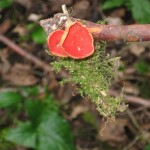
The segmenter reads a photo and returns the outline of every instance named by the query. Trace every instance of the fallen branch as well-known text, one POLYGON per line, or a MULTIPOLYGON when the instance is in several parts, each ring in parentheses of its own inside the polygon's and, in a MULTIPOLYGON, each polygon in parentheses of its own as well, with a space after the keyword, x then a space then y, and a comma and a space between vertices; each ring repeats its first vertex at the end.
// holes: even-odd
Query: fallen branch
POLYGON ((113 41, 122 40, 126 42, 135 42, 150 41, 150 25, 136 25, 138 24, 130 25, 121 25, 123 26, 117 25, 103 25, 97 24, 90 22, 86 21, 85 25, 92 34, 95 39, 100 40, 109 41, 113 41))
MULTIPOLYGON (((48 64, 47 64, 38 58, 27 52, 13 42, 9 39, 3 35, 1 33, 0 35, 0 41, 2 42, 10 48, 15 52, 24 57, 38 66, 44 69, 44 70, 53 74, 52 69, 52 67, 48 64)), ((54 75, 52 75, 53 77, 54 79, 54 75)))
MULTIPOLYGON (((150 107, 150 100, 148 99, 144 99, 139 97, 128 95, 124 95, 124 99, 128 102, 132 104, 136 104, 141 105, 148 108, 150 107)), ((111 96, 115 96, 116 97, 120 95, 116 90, 110 90, 109 92, 111 96)))
POLYGON ((146 41, 150 41, 150 24, 144 25, 137 24, 129 25, 111 25, 97 24, 89 21, 81 20, 69 17, 69 16, 63 13, 57 13, 59 14, 55 14, 53 18, 51 18, 43 20, 40 21, 40 24, 48 35, 54 31, 58 29, 65 29, 68 20, 69 20, 73 21, 71 22, 77 21, 81 22, 86 26, 89 31, 93 36, 93 38, 97 40, 108 41, 113 41, 122 40, 126 42, 137 42, 146 41))

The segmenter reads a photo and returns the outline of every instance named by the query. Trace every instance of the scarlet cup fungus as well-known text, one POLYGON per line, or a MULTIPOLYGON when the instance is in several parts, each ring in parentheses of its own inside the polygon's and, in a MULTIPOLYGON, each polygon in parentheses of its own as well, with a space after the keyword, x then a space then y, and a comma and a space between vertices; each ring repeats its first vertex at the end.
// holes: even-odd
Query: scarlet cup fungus
POLYGON ((56 56, 63 57, 67 57, 68 56, 65 52, 63 47, 60 45, 60 41, 62 36, 64 32, 63 30, 57 30, 55 31, 51 34, 49 35, 47 39, 47 43, 50 53, 51 53, 56 56))
POLYGON ((57 30, 52 33, 52 34, 48 36, 48 46, 50 50, 50 52, 54 55, 62 57, 66 57, 68 56, 75 59, 82 59, 87 57, 94 53, 93 37, 92 36, 89 32, 86 27, 85 27, 80 23, 79 22, 75 22, 75 23, 68 25, 68 27, 64 30, 66 31, 61 30, 57 30))
POLYGON ((62 44, 62 46, 67 55, 75 59, 82 59, 87 57, 94 53, 93 37, 92 36, 87 29, 87 28, 80 23, 78 22, 77 22, 73 23, 73 24, 69 26, 67 30, 64 31, 67 32, 67 35, 62 44))

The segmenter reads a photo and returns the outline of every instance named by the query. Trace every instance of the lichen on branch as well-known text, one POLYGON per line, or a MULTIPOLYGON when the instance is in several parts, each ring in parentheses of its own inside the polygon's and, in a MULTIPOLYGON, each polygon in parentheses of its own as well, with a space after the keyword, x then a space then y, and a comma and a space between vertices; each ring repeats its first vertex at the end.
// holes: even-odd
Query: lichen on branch
POLYGON ((95 51, 93 55, 85 59, 79 60, 74 59, 70 58, 61 58, 57 61, 51 63, 55 71, 59 72, 62 68, 64 68, 69 71, 71 77, 63 80, 63 83, 70 82, 74 84, 79 85, 77 88, 78 91, 83 97, 86 96, 95 104, 97 109, 103 117, 111 117, 116 116, 117 112, 122 111, 124 110, 124 106, 120 105, 122 104, 122 97, 111 97, 109 94, 109 88, 111 84, 112 79, 115 77, 115 73, 116 71, 114 70, 116 62, 118 62, 118 58, 109 58, 105 53, 105 49, 106 43, 104 42, 95 42, 95 51))

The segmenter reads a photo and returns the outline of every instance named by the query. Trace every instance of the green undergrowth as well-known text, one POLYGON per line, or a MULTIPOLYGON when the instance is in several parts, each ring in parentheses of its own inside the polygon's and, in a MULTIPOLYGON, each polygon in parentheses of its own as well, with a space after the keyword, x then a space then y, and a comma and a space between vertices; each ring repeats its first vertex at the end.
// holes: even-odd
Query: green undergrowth
POLYGON ((13 150, 20 146, 28 148, 35 150, 75 150, 74 138, 67 120, 64 119, 60 112, 59 107, 55 100, 53 96, 50 92, 47 87, 41 90, 41 87, 35 86, 31 87, 23 87, 15 91, 0 91, 0 110, 2 113, 0 116, 1 117, 0 126, 0 150, 13 150))
POLYGON ((69 58, 62 58, 57 61, 51 63, 55 71, 58 72, 63 68, 64 68, 69 71, 71 77, 63 80, 61 83, 71 82, 76 85, 78 91, 83 97, 87 97, 95 104, 97 109, 103 117, 111 117, 115 116, 117 112, 125 110, 123 106, 122 108, 122 98, 121 96, 116 98, 109 96, 108 92, 111 84, 112 79, 114 79, 116 70, 115 68, 116 64, 117 63, 119 58, 109 58, 105 53, 106 42, 95 42, 95 50, 94 54, 90 57, 81 60, 77 60, 69 58))

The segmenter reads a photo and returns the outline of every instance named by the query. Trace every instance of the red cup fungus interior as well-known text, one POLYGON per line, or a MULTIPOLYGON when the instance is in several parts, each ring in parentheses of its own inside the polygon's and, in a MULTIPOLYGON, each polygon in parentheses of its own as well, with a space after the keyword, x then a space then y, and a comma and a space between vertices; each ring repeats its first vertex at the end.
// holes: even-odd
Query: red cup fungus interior
POLYGON ((63 44, 62 45, 64 49, 68 56, 69 56, 76 59, 80 59, 85 58, 93 54, 94 50, 93 39, 92 35, 90 34, 86 27, 85 27, 80 23, 78 22, 76 22, 70 26, 68 32, 68 33, 65 39, 63 44))
POLYGON ((56 56, 63 57, 67 57, 68 56, 65 52, 63 47, 59 44, 62 36, 64 32, 63 30, 58 30, 54 31, 51 35, 49 35, 47 39, 47 43, 50 53, 51 53, 56 56))
POLYGON ((66 57, 68 56, 75 59, 82 59, 88 57, 93 54, 94 51, 93 38, 92 36, 87 29, 87 28, 80 23, 78 22, 76 22, 72 24, 64 31, 62 30, 57 30, 52 33, 48 38, 48 46, 50 50, 50 52, 54 55, 62 57, 66 57), (65 39, 64 37, 65 34, 65 39))

